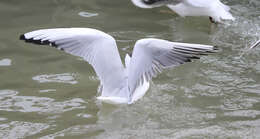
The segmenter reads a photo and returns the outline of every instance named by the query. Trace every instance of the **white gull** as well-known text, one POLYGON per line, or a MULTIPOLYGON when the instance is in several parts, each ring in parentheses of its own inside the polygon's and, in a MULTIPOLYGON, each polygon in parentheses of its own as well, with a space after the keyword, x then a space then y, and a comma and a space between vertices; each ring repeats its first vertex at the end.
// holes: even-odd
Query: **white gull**
POLYGON ((168 7, 179 15, 183 17, 188 16, 207 16, 209 17, 211 22, 220 22, 223 20, 235 20, 235 19, 229 11, 230 11, 230 7, 224 4, 219 0, 131 0, 134 4, 135 5, 142 8, 151 8, 163 6, 167 6, 168 7))
POLYGON ((73 55, 81 57, 90 64, 91 64, 100 80, 101 90, 101 95, 97 99, 110 103, 126 103, 130 104, 141 98, 147 91, 149 87, 149 81, 165 68, 174 67, 184 63, 189 62, 193 59, 197 59, 202 55, 214 52, 214 47, 209 45, 194 44, 171 42, 166 40, 151 38, 142 39, 137 41, 133 49, 132 58, 127 54, 125 58, 125 67, 122 63, 118 50, 115 39, 111 36, 99 30, 88 28, 57 28, 53 29, 45 29, 33 31, 20 36, 20 39, 29 42, 44 45, 49 45, 73 55))

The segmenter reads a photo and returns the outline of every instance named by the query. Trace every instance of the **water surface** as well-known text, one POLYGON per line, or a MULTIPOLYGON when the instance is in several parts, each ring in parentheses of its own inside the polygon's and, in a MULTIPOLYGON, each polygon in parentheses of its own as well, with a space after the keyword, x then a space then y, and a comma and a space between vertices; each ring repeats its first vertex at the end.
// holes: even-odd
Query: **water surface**
POLYGON ((236 21, 218 25, 212 25, 206 17, 197 18, 193 17, 182 18, 171 12, 165 7, 147 10, 135 7, 129 0, 49 0, 1 0, 0 5, 0 129, 0 138, 38 138, 42 139, 63 138, 109 138, 113 139, 118 138, 260 138, 260 48, 248 51, 241 57, 242 53, 248 49, 260 36, 260 0, 226 0, 225 3, 231 6, 236 21), (19 40, 19 34, 38 29, 56 27, 89 27, 99 29, 115 37, 122 59, 126 53, 131 53, 136 40, 147 37, 154 37, 174 41, 215 45, 219 47, 219 53, 205 57, 201 59, 164 72, 154 79, 149 90, 145 96, 135 104, 131 105, 114 106, 102 103, 96 100, 99 82, 92 67, 85 62, 78 58, 54 49, 26 43, 19 40))

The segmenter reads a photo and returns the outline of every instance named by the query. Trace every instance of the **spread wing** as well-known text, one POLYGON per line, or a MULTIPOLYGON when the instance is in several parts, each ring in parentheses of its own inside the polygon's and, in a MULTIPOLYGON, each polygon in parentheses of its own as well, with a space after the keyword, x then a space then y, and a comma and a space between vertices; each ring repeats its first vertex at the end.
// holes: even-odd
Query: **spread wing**
POLYGON ((200 56, 213 52, 214 48, 213 46, 196 44, 179 43, 158 39, 142 39, 137 41, 135 45, 130 63, 130 66, 128 72, 128 85, 130 93, 133 93, 137 86, 143 84, 144 80, 148 81, 162 71, 162 69, 177 66, 186 62, 191 62, 191 59, 199 59, 200 56))
MULTIPOLYGON (((117 88, 122 81, 123 80, 124 70, 114 38, 107 34, 103 32, 94 29, 86 28, 57 28, 55 29, 45 29, 33 31, 25 34, 21 35, 20 39, 25 40, 25 41, 42 45, 49 45, 56 48, 64 51, 75 56, 81 57, 86 61, 92 65, 101 82, 103 89, 102 93, 106 93, 113 92, 113 90, 117 88)), ((101 94, 105 96, 108 94, 101 94)))

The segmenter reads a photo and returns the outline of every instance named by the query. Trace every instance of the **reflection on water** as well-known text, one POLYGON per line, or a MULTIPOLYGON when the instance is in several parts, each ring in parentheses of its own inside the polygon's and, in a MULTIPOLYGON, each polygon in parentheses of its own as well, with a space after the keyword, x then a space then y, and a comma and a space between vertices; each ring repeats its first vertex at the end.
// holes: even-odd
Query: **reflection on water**
POLYGON ((4 118, 0 117, 0 121, 4 121, 8 119, 6 118, 4 118))
POLYGON ((231 5, 231 12, 236 17, 236 21, 218 25, 210 24, 208 18, 201 17, 190 17, 182 18, 174 14, 162 13, 166 8, 145 9, 137 8, 130 1, 115 0, 111 1, 99 0, 75 0, 71 1, 53 0, 38 1, 34 0, 16 1, 0 1, 0 57, 0 138, 40 138, 44 139, 63 138, 68 139, 77 138, 171 138, 260 138, 260 130, 260 75, 260 47, 247 51, 241 56, 241 52, 248 49, 250 45, 259 39, 260 31, 260 0, 225 0, 226 4, 231 5), (196 61, 162 73, 151 83, 151 87, 145 96, 135 104, 115 106, 99 102, 95 99, 97 87, 99 83, 98 79, 90 65, 78 58, 53 49, 25 43, 17 39, 20 34, 37 29, 55 27, 90 27, 99 29, 109 33, 116 39, 120 53, 123 57, 127 53, 131 54, 135 42, 140 38, 153 37, 176 41, 216 45, 220 49, 219 53, 204 57, 196 61))
POLYGON ((0 66, 10 66, 11 64, 11 59, 4 59, 0 60, 0 66))
POLYGON ((77 115, 77 116, 85 118, 89 118, 93 116, 89 114, 80 113, 78 114, 77 115))
POLYGON ((56 74, 40 75, 34 76, 32 79, 37 81, 41 83, 53 82, 62 83, 76 84, 78 83, 75 78, 75 74, 69 73, 65 73, 61 74, 56 74))
POLYGON ((54 92, 57 90, 55 89, 47 89, 45 90, 39 90, 40 93, 43 93, 54 92))
POLYGON ((83 11, 81 12, 80 12, 77 14, 83 17, 89 17, 98 16, 98 13, 92 13, 83 11))

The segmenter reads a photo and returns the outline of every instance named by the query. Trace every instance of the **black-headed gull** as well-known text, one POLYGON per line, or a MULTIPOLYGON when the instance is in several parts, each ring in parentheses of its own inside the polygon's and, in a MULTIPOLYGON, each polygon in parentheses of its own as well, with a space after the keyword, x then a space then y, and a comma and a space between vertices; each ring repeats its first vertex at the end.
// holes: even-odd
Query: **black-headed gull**
POLYGON ((101 96, 96 98, 109 103, 126 103, 130 104, 138 100, 145 94, 149 87, 149 81, 165 68, 177 66, 186 62, 190 62, 193 59, 197 59, 202 55, 214 52, 214 47, 209 45, 194 44, 171 42, 166 40, 151 38, 141 39, 136 42, 133 51, 132 58, 127 54, 125 58, 125 67, 122 63, 118 50, 115 39, 111 36, 99 30, 87 28, 57 28, 53 29, 45 29, 33 31, 20 36, 20 39, 28 42, 45 45, 49 45, 73 55, 81 57, 90 64, 91 64, 100 80, 101 88, 101 96))
POLYGON ((211 22, 220 22, 223 20, 235 20, 235 19, 229 11, 230 11, 230 7, 224 4, 219 0, 131 0, 134 4, 135 5, 142 8, 151 8, 163 6, 165 5, 182 17, 189 16, 207 16, 209 17, 211 22))

